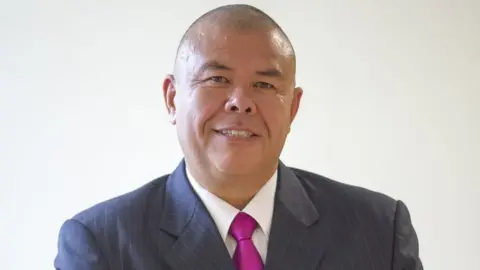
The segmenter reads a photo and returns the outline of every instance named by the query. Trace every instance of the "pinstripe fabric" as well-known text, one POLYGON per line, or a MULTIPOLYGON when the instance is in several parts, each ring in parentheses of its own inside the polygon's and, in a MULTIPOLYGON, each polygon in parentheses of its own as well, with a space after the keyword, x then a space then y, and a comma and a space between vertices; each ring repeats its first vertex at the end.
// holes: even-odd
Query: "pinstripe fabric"
MULTIPOLYGON (((340 183, 306 171, 287 167, 281 163, 279 167, 279 176, 265 270, 289 270, 293 269, 312 270, 422 270, 423 266, 418 256, 418 239, 412 226, 408 210, 403 202, 394 200, 382 194, 340 183)), ((98 270, 102 269, 119 270, 187 270, 191 269, 206 270, 234 270, 233 263, 209 213, 193 191, 185 175, 185 166, 183 160, 176 170, 170 175, 159 178, 132 192, 94 206, 78 214, 64 223, 60 231, 57 254, 54 264, 56 269, 69 270, 98 270)))
POLYGON ((180 170, 176 170, 174 174, 170 177, 166 187, 165 206, 160 224, 160 228, 177 238, 176 242, 167 253, 158 255, 163 257, 172 269, 217 269, 234 270, 234 266, 226 247, 222 240, 213 220, 199 198, 194 193, 184 173, 184 166, 180 170))

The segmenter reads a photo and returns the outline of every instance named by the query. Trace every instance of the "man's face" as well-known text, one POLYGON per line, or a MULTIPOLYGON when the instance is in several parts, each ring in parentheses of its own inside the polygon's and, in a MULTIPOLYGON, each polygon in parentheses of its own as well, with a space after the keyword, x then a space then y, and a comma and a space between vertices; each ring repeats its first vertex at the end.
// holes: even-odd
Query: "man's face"
POLYGON ((249 174, 272 168, 278 160, 299 105, 302 90, 294 86, 294 66, 292 52, 275 30, 242 31, 212 27, 199 32, 198 38, 183 48, 184 59, 176 69, 175 77, 167 77, 164 84, 165 99, 172 121, 176 124, 179 141, 188 163, 193 161, 205 169, 234 175, 249 174))

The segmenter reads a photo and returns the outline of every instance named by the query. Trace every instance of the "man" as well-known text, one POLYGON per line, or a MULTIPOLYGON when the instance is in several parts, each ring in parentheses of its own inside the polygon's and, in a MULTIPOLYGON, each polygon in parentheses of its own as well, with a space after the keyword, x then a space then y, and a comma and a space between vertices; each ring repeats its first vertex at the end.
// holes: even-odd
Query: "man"
POLYGON ((271 18, 256 8, 245 5, 222 6, 207 13, 194 22, 185 34, 179 46, 173 74, 166 77, 163 86, 165 102, 171 121, 176 127, 179 141, 185 157, 172 174, 163 176, 130 193, 99 204, 66 221, 61 228, 55 267, 64 270, 97 269, 186 270, 191 269, 254 270, 309 269, 362 270, 414 270, 423 269, 419 256, 417 237, 411 223, 408 210, 402 202, 368 190, 339 183, 307 171, 287 167, 278 159, 300 104, 302 89, 295 86, 295 55, 292 45, 283 31, 271 18))

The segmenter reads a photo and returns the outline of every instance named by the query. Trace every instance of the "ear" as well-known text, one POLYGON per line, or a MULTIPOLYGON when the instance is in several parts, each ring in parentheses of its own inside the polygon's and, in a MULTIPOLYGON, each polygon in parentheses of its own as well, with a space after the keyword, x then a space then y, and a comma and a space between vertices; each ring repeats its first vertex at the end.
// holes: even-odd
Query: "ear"
POLYGON ((169 116, 171 124, 174 125, 176 124, 176 108, 174 100, 176 95, 175 78, 172 74, 168 74, 165 78, 163 84, 163 93, 165 105, 167 109, 169 116))
POLYGON ((290 115, 291 123, 289 124, 292 124, 297 114, 300 104, 301 99, 303 95, 303 89, 299 87, 296 87, 294 90, 291 107, 290 115))

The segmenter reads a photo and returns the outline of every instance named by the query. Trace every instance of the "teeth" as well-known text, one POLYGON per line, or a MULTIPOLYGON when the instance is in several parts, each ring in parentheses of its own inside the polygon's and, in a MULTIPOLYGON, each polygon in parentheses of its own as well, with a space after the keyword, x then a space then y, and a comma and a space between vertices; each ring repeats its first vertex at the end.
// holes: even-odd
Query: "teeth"
POLYGON ((254 134, 251 133, 246 131, 232 130, 221 130, 223 131, 219 131, 224 135, 231 136, 246 137, 244 138, 250 137, 254 134))

